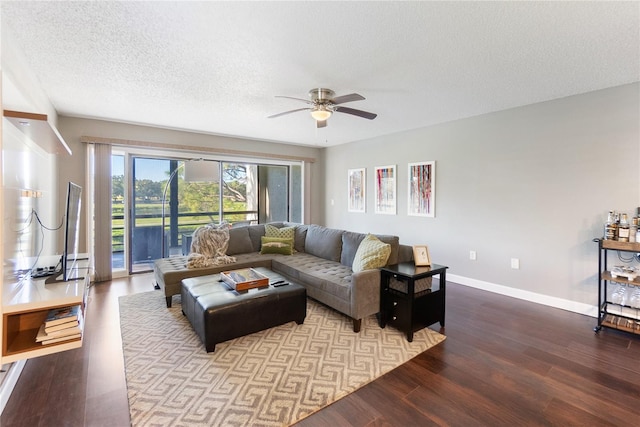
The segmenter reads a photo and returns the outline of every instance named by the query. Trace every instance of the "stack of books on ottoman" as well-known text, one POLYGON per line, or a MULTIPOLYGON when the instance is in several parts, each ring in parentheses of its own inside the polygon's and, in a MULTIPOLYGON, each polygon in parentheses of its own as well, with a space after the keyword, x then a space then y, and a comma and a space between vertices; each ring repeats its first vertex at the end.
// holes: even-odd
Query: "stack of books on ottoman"
POLYGON ((82 321, 81 310, 79 305, 74 306, 64 307, 49 310, 46 318, 44 322, 41 326, 36 337, 36 342, 41 342, 43 345, 81 338, 82 328, 82 321))

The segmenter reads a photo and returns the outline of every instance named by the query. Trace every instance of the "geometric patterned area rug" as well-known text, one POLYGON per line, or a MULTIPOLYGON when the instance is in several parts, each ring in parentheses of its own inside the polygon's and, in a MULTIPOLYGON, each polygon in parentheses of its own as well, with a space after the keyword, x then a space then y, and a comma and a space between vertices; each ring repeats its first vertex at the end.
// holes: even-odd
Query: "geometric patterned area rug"
POLYGON ((130 411, 132 426, 210 426, 214 425, 283 426, 292 424, 338 400, 444 340, 445 336, 427 328, 415 332, 413 342, 409 343, 404 334, 392 327, 379 328, 375 316, 364 319, 360 333, 353 333, 351 319, 310 299, 307 305, 307 316, 302 326, 292 322, 247 336, 216 344, 216 351, 208 354, 175 300, 170 310, 166 306, 164 294, 156 291, 120 297, 120 319, 130 411))

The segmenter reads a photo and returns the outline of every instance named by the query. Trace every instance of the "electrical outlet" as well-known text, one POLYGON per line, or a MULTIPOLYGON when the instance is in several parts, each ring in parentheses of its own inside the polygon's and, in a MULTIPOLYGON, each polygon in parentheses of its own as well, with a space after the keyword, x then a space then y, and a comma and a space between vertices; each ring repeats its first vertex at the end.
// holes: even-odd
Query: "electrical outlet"
POLYGON ((518 269, 520 268, 519 259, 517 258, 511 258, 511 268, 514 269, 518 269))
POLYGON ((469 254, 469 258, 470 260, 474 260, 474 262, 477 258, 477 256, 476 251, 471 250, 469 254))

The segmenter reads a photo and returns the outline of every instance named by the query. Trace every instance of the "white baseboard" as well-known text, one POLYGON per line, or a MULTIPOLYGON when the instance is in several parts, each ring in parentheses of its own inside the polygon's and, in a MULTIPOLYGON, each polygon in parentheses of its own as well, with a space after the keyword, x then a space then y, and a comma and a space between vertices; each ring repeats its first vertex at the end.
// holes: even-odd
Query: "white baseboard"
POLYGON ((524 300, 569 311, 596 318, 598 314, 598 307, 587 304, 550 296, 528 291, 469 278, 452 274, 447 274, 447 280, 455 283, 483 290, 524 300))
POLYGON ((20 360, 9 365, 8 369, 0 386, 0 413, 1 415, 8 401, 22 371, 26 363, 26 360, 20 360))

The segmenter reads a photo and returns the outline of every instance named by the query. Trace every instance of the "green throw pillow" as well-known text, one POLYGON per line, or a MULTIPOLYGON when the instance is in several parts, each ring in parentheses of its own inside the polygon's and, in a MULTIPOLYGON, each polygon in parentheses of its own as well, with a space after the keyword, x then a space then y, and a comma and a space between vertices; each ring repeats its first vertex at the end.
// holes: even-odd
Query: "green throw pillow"
POLYGON ((270 224, 265 224, 265 237, 272 237, 290 239, 295 240, 295 226, 285 227, 279 228, 270 224))
POLYGON ((294 246, 293 239, 287 238, 271 237, 261 236, 261 254, 275 254, 292 255, 294 246))
POLYGON ((381 241, 373 235, 368 234, 361 242, 356 252, 353 263, 352 270, 354 273, 370 269, 380 268, 385 266, 391 253, 391 246, 388 244, 381 241))

